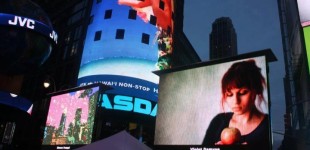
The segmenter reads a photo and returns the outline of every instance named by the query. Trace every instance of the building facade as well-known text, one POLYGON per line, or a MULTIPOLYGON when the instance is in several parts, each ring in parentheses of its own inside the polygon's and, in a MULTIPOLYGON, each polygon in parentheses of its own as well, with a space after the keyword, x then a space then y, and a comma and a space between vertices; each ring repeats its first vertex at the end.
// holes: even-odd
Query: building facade
POLYGON ((212 26, 212 30, 210 34, 210 60, 220 58, 228 57, 237 55, 237 37, 232 21, 229 17, 220 17, 222 18, 218 18, 213 22, 212 26))
MULTIPOLYGON (((45 122, 48 105, 48 98, 47 94, 72 88, 78 86, 78 79, 80 66, 84 49, 86 42, 87 32, 89 25, 95 20, 91 14, 94 3, 102 3, 108 1, 95 0, 91 1, 87 0, 64 0, 46 1, 32 0, 41 7, 42 7, 50 18, 53 25, 54 29, 58 34, 58 43, 54 48, 49 58, 39 69, 24 75, 20 95, 21 95, 29 99, 34 103, 32 117, 33 123, 28 131, 38 135, 28 139, 28 141, 32 141, 32 147, 34 144, 34 149, 40 146, 40 139, 43 135, 42 126, 45 122), (47 78, 51 83, 51 87, 46 89, 42 85, 47 78)), ((175 67, 200 62, 201 60, 183 32, 183 10, 184 0, 170 0, 174 4, 172 18, 173 26, 173 44, 171 45, 173 48, 173 52, 171 55, 171 67, 175 67)), ((126 121, 127 127, 123 127, 124 122, 112 120, 103 124, 107 127, 102 130, 118 130, 132 128, 133 125, 136 129, 132 134, 137 134, 142 130, 153 132, 153 125, 142 127, 130 121, 126 121)), ((116 34, 117 38, 122 38, 122 34, 125 37, 130 30, 117 30, 116 34)), ((102 18, 109 18, 109 14, 113 16, 113 12, 107 11, 102 14, 102 18)), ((93 39, 100 41, 98 38, 104 39, 105 35, 99 36, 99 32, 93 36, 93 39)), ((148 143, 152 146, 152 136, 148 136, 148 143)), ((142 38, 142 44, 148 41, 146 38, 142 38)), ((171 29, 167 28, 167 31, 172 33, 171 29)), ((128 10, 128 12, 136 13, 134 11, 128 10)), ((149 43, 153 42, 150 37, 149 43)), ((158 1, 161 3, 164 1, 158 1)))

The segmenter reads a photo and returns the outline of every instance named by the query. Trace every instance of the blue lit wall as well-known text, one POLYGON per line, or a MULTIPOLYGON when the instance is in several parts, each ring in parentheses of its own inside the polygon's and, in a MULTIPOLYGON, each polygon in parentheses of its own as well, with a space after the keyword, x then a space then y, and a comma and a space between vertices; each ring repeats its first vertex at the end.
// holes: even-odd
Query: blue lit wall
POLYGON ((143 19, 143 11, 148 9, 152 9, 148 7, 143 8, 144 10, 140 12, 135 8, 124 4, 120 5, 117 0, 111 0, 98 2, 94 0, 91 14, 92 18, 88 27, 87 32, 80 68, 78 79, 78 85, 81 86, 96 83, 102 83, 113 87, 115 89, 108 92, 112 94, 118 94, 141 98, 157 102, 157 97, 159 77, 151 72, 158 69, 158 62, 160 53, 158 49, 158 38, 159 32, 163 28, 159 28, 156 22, 143 19), (135 16, 135 10, 137 13, 135 16))

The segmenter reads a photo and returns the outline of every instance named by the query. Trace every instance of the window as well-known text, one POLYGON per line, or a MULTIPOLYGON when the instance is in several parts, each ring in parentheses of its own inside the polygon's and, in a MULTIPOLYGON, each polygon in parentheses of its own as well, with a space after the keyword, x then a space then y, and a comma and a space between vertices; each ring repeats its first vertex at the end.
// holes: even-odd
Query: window
POLYGON ((94 16, 93 14, 91 17, 90 15, 89 24, 91 24, 93 23, 94 16))
POLYGON ((97 41, 101 39, 101 35, 102 31, 97 31, 95 34, 94 41, 97 41))
POLYGON ((112 10, 110 9, 108 10, 106 10, 105 13, 104 19, 110 19, 112 16, 112 10))
POLYGON ((96 2, 97 4, 102 2, 102 0, 96 0, 96 2))
POLYGON ((71 56, 75 55, 77 53, 78 45, 78 41, 76 42, 74 42, 71 48, 70 55, 71 56))
POLYGON ((80 26, 75 29, 74 40, 76 40, 80 39, 82 31, 82 26, 80 26))
POLYGON ((131 19, 132 19, 136 20, 137 12, 136 10, 129 10, 129 14, 128 18, 131 19))
POLYGON ((125 31, 124 29, 117 29, 116 33, 116 37, 114 38, 119 39, 124 39, 124 35, 125 31))
POLYGON ((150 24, 155 25, 156 25, 157 20, 156 16, 151 15, 150 18, 150 24))
POLYGON ((142 43, 149 44, 149 41, 150 35, 145 33, 142 33, 142 37, 141 41, 142 43))
POLYGON ((163 10, 164 10, 165 6, 165 3, 164 2, 160 0, 159 4, 159 8, 163 10))

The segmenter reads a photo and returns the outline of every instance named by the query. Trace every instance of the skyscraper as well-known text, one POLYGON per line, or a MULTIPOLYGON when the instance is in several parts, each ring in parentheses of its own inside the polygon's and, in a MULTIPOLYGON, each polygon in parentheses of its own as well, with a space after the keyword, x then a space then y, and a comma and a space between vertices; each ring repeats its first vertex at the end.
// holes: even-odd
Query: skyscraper
POLYGON ((220 17, 222 18, 218 18, 213 22, 212 26, 212 30, 210 34, 210 60, 220 58, 232 56, 237 55, 237 37, 232 21, 229 17, 220 17))

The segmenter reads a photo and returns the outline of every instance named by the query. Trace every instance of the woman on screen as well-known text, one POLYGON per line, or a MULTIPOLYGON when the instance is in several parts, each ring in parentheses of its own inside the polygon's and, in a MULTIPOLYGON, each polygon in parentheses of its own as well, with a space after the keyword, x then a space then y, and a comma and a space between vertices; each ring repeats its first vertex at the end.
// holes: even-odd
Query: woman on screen
POLYGON ((258 107, 260 103, 265 102, 263 94, 264 88, 266 87, 266 83, 265 79, 261 73, 261 69, 256 66, 255 60, 248 60, 246 61, 238 62, 233 64, 224 75, 221 82, 222 86, 222 96, 221 103, 224 113, 219 114, 213 118, 206 132, 205 138, 202 144, 205 145, 236 145, 240 144, 244 145, 253 146, 257 145, 261 147, 262 146, 266 146, 266 149, 269 149, 269 118, 267 114, 263 113, 262 109, 258 107), (231 110, 231 112, 225 112, 224 107, 225 103, 231 110), (238 134, 235 136, 229 135, 230 131, 232 133, 234 132, 238 134), (223 129, 228 128, 236 130, 227 130, 222 133, 223 129), (235 141, 232 143, 226 142, 230 140, 235 141))

